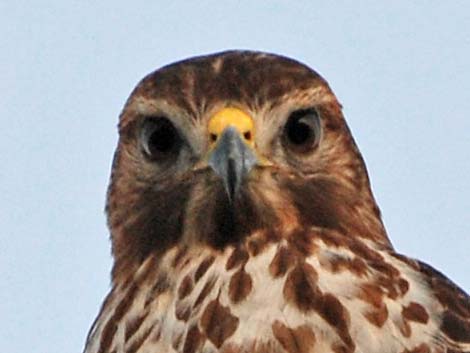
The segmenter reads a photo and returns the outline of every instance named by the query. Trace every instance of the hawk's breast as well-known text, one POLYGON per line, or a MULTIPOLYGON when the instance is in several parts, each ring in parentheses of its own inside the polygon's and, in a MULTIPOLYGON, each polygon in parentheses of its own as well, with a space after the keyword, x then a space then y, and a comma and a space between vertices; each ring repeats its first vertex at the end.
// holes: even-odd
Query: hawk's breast
POLYGON ((199 352, 254 352, 258 351, 283 352, 351 352, 356 351, 379 352, 399 352, 403 351, 428 352, 427 340, 437 328, 428 314, 428 307, 438 305, 420 294, 426 288, 410 284, 409 278, 417 274, 404 271, 403 263, 388 254, 376 251, 364 244, 355 253, 346 245, 313 237, 308 254, 288 241, 263 244, 247 243, 242 247, 230 247, 220 252, 200 247, 189 248, 173 247, 159 261, 152 257, 144 263, 129 284, 116 288, 110 295, 100 321, 93 334, 101 336, 95 351, 139 352, 152 351, 199 352))

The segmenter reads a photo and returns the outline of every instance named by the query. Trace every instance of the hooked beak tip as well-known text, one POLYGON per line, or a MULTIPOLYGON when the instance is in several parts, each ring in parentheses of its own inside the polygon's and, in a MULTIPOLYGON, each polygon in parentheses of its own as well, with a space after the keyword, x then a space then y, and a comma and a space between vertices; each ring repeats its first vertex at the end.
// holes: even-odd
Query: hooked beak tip
POLYGON ((239 191, 242 181, 257 162, 257 159, 252 150, 241 138, 239 132, 233 127, 230 126, 225 129, 211 154, 209 161, 209 165, 222 180, 230 202, 232 202, 239 191))

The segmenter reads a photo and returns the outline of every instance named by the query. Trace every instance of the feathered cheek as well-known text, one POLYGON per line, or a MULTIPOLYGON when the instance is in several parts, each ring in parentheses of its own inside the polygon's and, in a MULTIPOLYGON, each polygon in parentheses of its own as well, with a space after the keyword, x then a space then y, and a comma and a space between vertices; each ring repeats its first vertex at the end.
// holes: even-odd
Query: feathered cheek
POLYGON ((298 210, 295 208, 289 193, 284 189, 279 186, 279 176, 270 172, 262 173, 258 181, 250 181, 248 189, 253 196, 253 200, 259 205, 259 208, 268 209, 272 212, 273 216, 276 220, 276 227, 281 228, 286 231, 290 231, 299 226, 299 217, 298 210))

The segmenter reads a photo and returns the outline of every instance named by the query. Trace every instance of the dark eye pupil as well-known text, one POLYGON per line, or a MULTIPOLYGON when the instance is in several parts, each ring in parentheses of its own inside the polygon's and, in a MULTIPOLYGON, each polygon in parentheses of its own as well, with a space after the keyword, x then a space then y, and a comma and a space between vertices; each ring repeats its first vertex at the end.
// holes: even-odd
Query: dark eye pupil
POLYGON ((152 158, 160 158, 175 150, 179 141, 178 133, 170 121, 165 118, 157 118, 155 119, 150 119, 145 122, 143 128, 143 146, 146 153, 152 158))
POLYGON ((175 142, 175 137, 174 130, 170 127, 165 124, 160 124, 160 126, 156 128, 152 134, 151 134, 148 142, 151 149, 160 152, 168 152, 174 146, 175 142))
POLYGON ((292 122, 288 128, 287 132, 290 141, 295 144, 302 144, 308 141, 312 136, 313 132, 311 126, 308 125, 299 120, 292 122))
POLYGON ((285 136, 289 146, 293 147, 299 152, 305 152, 315 147, 319 139, 320 131, 320 124, 319 117, 315 109, 297 110, 291 114, 285 127, 285 136))

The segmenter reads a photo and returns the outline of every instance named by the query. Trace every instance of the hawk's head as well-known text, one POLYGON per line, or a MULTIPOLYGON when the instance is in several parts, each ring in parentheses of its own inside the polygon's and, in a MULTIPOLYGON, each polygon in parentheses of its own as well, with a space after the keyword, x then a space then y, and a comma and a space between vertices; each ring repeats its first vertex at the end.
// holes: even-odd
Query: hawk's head
POLYGON ((114 277, 134 269, 151 254, 165 251, 176 244, 184 243, 189 246, 198 243, 217 249, 244 242, 258 248, 267 242, 286 238, 302 247, 302 232, 312 228, 339 230, 344 236, 369 238, 386 247, 389 243, 382 225, 378 209, 372 196, 364 163, 341 113, 341 107, 328 85, 316 72, 293 60, 269 54, 246 52, 226 52, 219 54, 187 60, 160 69, 143 79, 131 95, 122 113, 119 126, 120 138, 114 162, 107 206, 115 259, 114 277))

